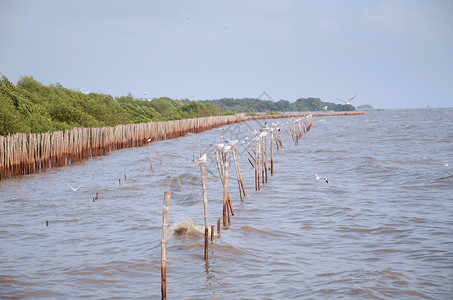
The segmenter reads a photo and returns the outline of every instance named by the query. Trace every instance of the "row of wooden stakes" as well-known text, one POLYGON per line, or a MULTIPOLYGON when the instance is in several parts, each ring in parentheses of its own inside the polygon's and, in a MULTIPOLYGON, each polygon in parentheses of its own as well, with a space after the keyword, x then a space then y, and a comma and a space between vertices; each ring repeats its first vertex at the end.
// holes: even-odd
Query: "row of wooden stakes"
POLYGON ((247 116, 241 114, 226 116, 213 116, 194 119, 176 120, 164 122, 152 122, 136 124, 120 125, 113 127, 91 128, 75 128, 70 130, 41 133, 20 133, 6 136, 0 136, 0 180, 11 178, 22 175, 40 172, 48 168, 69 165, 84 159, 104 155, 113 150, 125 148, 142 146, 148 141, 156 141, 175 138, 184 136, 188 133, 199 133, 220 126, 257 119, 264 119, 297 116, 302 114, 287 114, 276 116, 261 115, 257 116, 247 116))
MULTIPOLYGON (((248 138, 241 140, 226 141, 222 143, 210 146, 215 147, 216 162, 223 189, 223 226, 227 229, 231 222, 230 215, 234 216, 231 200, 228 193, 229 161, 230 149, 233 156, 240 198, 242 202, 246 195, 237 155, 237 145, 242 145, 250 157, 249 161, 255 169, 255 191, 260 190, 260 185, 268 182, 267 181, 268 168, 272 176, 274 171, 273 162, 273 148, 274 140, 278 151, 283 145, 281 135, 280 122, 274 123, 269 127, 266 122, 264 128, 259 131, 254 131, 252 140, 256 142, 255 150, 251 145, 248 138), (268 149, 267 137, 270 132, 270 158, 271 166, 268 167, 267 149, 268 149)), ((161 287, 162 299, 166 299, 166 248, 169 206, 170 200, 170 192, 166 192, 164 196, 164 201, 161 250, 161 287)), ((204 219, 204 260, 208 262, 209 232, 208 205, 205 169, 205 163, 207 159, 207 155, 203 154, 200 158, 193 161, 199 164, 201 172, 201 176, 203 197, 204 219)), ((300 117, 290 118, 286 124, 289 129, 288 133, 297 145, 302 136, 302 132, 305 133, 309 131, 312 125, 312 115, 298 116, 300 117)), ((217 219, 217 237, 220 237, 220 223, 221 217, 217 219)), ((214 238, 214 225, 211 225, 211 243, 214 238)))

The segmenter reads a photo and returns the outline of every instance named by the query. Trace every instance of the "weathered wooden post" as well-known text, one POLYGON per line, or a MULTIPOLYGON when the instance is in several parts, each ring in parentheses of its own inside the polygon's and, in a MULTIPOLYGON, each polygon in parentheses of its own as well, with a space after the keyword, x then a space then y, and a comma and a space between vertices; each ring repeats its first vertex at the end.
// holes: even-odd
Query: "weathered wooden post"
MULTIPOLYGON (((228 178, 229 158, 229 153, 227 150, 225 153, 225 163, 224 167, 225 167, 223 174, 223 186, 224 190, 223 195, 223 225, 226 226, 227 222, 227 212, 228 208, 227 205, 231 204, 227 202, 230 200, 229 199, 228 190, 227 191, 228 183, 228 178)), ((228 213, 228 217, 229 219, 229 215, 228 213)))
POLYGON ((241 202, 243 202, 243 196, 245 196, 245 193, 242 178, 240 171, 237 155, 237 150, 235 145, 232 146, 232 151, 234 160, 237 178, 239 191, 241 202))
POLYGON ((205 167, 203 163, 200 163, 201 175, 202 181, 203 199, 204 213, 205 233, 205 237, 204 258, 206 262, 208 259, 208 243, 209 227, 208 216, 208 204, 207 195, 206 184, 205 167))
POLYGON ((271 157, 271 176, 273 176, 273 145, 274 129, 275 131, 274 126, 272 126, 271 131, 270 149, 271 157))
POLYGON ((150 169, 153 170, 152 162, 151 147, 151 138, 150 138, 146 141, 148 142, 149 150, 149 155, 150 165, 150 169))
POLYGON ((264 151, 265 161, 263 162, 265 171, 265 181, 267 184, 268 172, 268 165, 267 148, 267 131, 265 135, 264 146, 264 151))
POLYGON ((166 298, 166 246, 167 236, 168 216, 170 200, 170 192, 165 192, 164 195, 164 202, 163 215, 162 230, 161 253, 161 287, 162 299, 165 300, 166 298))

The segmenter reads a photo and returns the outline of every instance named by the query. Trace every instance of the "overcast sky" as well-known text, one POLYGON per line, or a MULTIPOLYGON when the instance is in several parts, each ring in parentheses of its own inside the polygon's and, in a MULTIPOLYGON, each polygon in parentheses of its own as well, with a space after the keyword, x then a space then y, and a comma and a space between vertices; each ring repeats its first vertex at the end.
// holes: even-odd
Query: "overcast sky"
POLYGON ((191 1, 159 0, 98 0, 61 1, 57 0, 0 0, 0 72, 15 84, 24 75, 32 76, 42 84, 59 83, 68 88, 88 92, 99 92, 119 96, 131 93, 135 97, 157 97, 166 96, 179 99, 201 100, 206 99, 258 97, 265 91, 276 101, 283 99, 293 101, 301 97, 319 97, 323 101, 338 102, 335 98, 346 99, 358 94, 352 105, 370 104, 377 108, 434 107, 453 107, 453 1, 449 0, 311 0, 197 0, 191 1))

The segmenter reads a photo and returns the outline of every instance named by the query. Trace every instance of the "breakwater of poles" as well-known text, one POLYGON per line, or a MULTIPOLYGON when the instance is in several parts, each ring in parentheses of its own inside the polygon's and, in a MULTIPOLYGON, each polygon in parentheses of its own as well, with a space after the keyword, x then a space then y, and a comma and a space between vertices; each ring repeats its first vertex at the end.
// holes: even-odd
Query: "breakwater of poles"
MULTIPOLYGON (((218 116, 204 117, 195 119, 175 120, 163 122, 152 122, 136 124, 120 125, 113 127, 91 128, 75 128, 70 130, 41 133, 21 133, 5 136, 0 136, 0 181, 22 175, 38 173, 52 167, 58 167, 70 165, 82 160, 104 155, 113 150, 126 148, 143 146, 148 141, 152 142, 180 137, 190 133, 199 133, 214 128, 240 122, 261 119, 287 118, 304 116, 306 113, 287 113, 278 115, 267 115, 247 116, 240 114, 225 116, 218 116)), ((363 114, 363 112, 325 112, 327 113, 311 114, 316 116, 349 115, 363 114)))
MULTIPOLYGON (((273 122, 270 124, 266 121, 263 128, 252 130, 251 136, 243 137, 239 137, 233 140, 222 140, 223 136, 220 136, 220 144, 211 144, 215 149, 215 159, 223 189, 222 213, 223 221, 223 229, 227 231, 231 223, 231 216, 234 216, 233 207, 228 191, 229 173, 229 164, 230 153, 232 155, 235 168, 240 200, 243 202, 246 195, 238 161, 236 146, 242 145, 249 156, 248 159, 254 169, 255 183, 255 190, 259 193, 261 186, 268 183, 268 171, 270 171, 269 177, 273 175, 274 167, 273 161, 274 153, 274 142, 278 152, 283 145, 281 135, 283 126, 286 133, 291 136, 293 142, 297 145, 302 138, 302 135, 308 132, 312 126, 312 114, 305 114, 291 117, 285 123, 273 122)), ((208 212, 208 202, 205 171, 205 165, 206 161, 214 158, 200 153, 200 158, 192 160, 200 166, 203 195, 204 221, 204 260, 208 264, 208 256, 209 240, 213 243, 215 236, 214 225, 209 225, 208 212)), ((170 192, 165 192, 162 228, 161 259, 161 285, 162 299, 166 299, 166 286, 167 282, 166 271, 166 255, 167 219, 168 217, 170 192)), ((220 238, 220 224, 221 218, 217 218, 217 238, 220 238)))

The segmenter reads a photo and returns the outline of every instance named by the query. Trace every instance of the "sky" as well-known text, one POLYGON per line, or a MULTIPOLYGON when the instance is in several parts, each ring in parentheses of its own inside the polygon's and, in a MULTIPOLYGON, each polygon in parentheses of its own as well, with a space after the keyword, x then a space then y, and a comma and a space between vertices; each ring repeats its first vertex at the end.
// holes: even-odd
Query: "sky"
POLYGON ((99 92, 116 96, 132 95, 137 98, 170 97, 176 99, 198 100, 228 98, 257 98, 266 93, 274 102, 283 99, 292 102, 299 98, 316 97, 326 102, 343 103, 336 100, 358 96, 350 103, 354 105, 369 104, 377 108, 453 107, 453 0, 192 0, 131 0, 127 1, 111 0, 0 0, 0 72, 15 84, 24 76, 29 76, 46 85, 59 83, 66 88, 89 92, 99 92))

